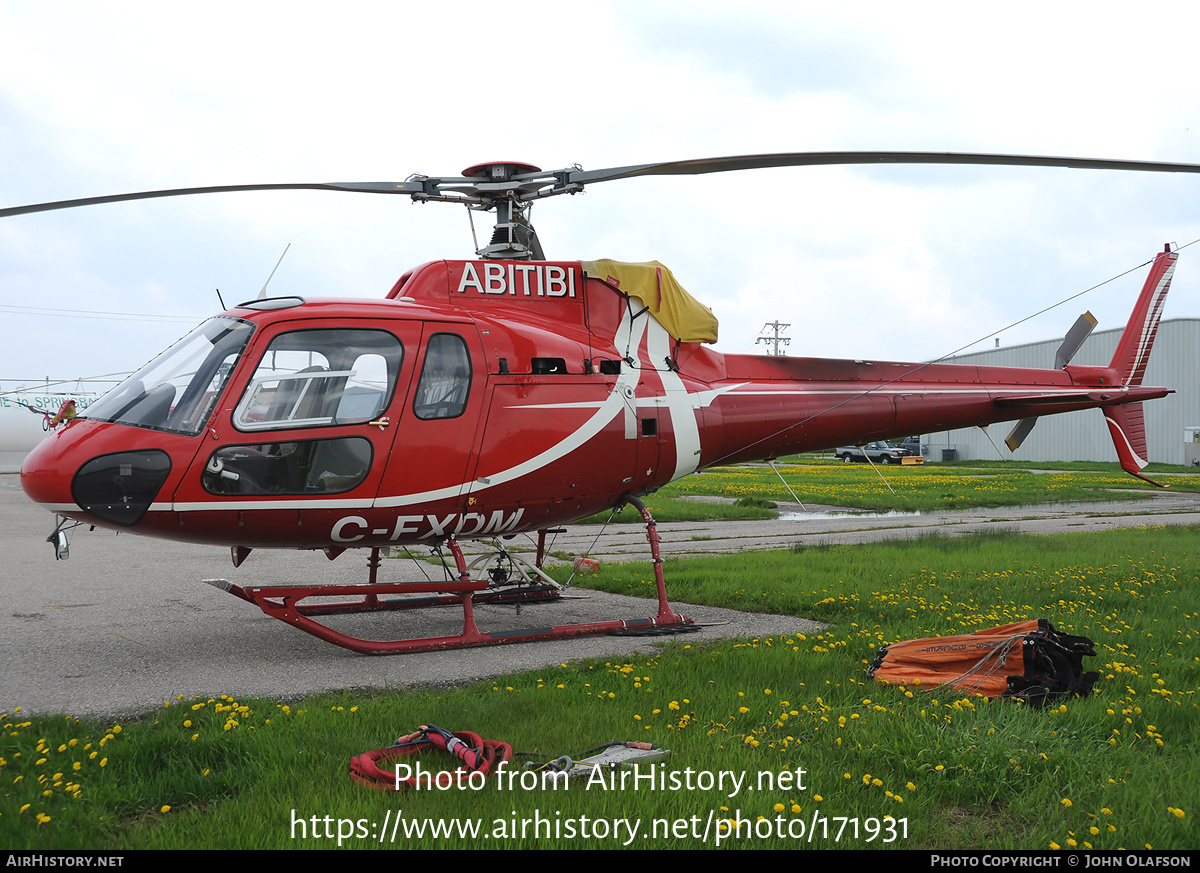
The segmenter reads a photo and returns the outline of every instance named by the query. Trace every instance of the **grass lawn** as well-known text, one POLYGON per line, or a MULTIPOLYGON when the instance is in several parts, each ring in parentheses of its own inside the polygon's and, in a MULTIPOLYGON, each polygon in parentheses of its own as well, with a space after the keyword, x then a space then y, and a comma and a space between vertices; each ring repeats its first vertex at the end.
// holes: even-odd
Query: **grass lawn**
MULTIPOLYGON (((792 502, 792 492, 802 502, 868 509, 930 512, 968 508, 1110 501, 1116 499, 1135 499, 1159 490, 1122 472, 1116 464, 1088 463, 1088 470, 1060 469, 1044 472, 1051 464, 1027 468, 996 462, 982 466, 941 465, 880 467, 878 472, 866 464, 824 464, 816 463, 776 464, 779 475, 766 465, 747 465, 710 469, 669 484, 644 500, 658 521, 684 521, 713 518, 759 518, 771 515, 760 507, 764 502, 792 502), (694 502, 696 496, 720 496, 739 500, 746 506, 694 502)), ((1185 474, 1178 472, 1154 474, 1174 492, 1200 492, 1200 476, 1185 474)), ((638 516, 627 506, 616 517, 622 520, 633 520, 638 516)), ((586 521, 603 522, 611 515, 607 511, 586 521)))

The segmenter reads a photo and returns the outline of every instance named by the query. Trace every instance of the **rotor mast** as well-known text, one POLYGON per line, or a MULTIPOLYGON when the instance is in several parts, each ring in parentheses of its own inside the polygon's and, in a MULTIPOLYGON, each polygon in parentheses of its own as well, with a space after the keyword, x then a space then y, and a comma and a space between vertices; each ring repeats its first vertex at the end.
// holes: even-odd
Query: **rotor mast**
POLYGON ((496 223, 490 242, 476 253, 483 259, 528 260, 544 260, 545 256, 536 232, 529 219, 532 200, 562 192, 562 172, 545 173, 535 166, 518 162, 490 162, 471 166, 462 172, 465 185, 448 184, 446 180, 436 180, 439 188, 456 187, 469 209, 496 212, 496 223))

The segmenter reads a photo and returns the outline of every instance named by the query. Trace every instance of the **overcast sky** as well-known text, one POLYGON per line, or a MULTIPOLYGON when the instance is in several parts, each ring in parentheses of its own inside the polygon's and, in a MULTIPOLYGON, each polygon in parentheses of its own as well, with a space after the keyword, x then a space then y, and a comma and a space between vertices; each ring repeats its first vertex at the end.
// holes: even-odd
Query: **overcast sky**
MULTIPOLYGON (((979 151, 1200 162, 1200 91, 1193 66, 1200 9, 1161 3, 1135 16, 1131 4, 880 4, 584 2, 573 3, 219 2, 191 4, 0 1, 0 206, 159 188, 248 183, 402 180, 410 174, 452 175, 477 162, 502 159, 590 169, 683 158, 815 150, 979 151)), ((1149 259, 1165 243, 1200 239, 1200 177, 1023 168, 847 167, 778 170, 611 182, 537 204, 532 215, 549 258, 660 260, 721 319, 720 351, 753 352, 765 321, 786 322, 792 355, 910 360, 933 359, 1149 259)), ((73 378, 135 369, 221 305, 255 297, 287 244, 290 249, 269 288, 274 295, 382 297, 402 272, 423 261, 474 256, 466 209, 397 197, 319 192, 267 192, 144 201, 0 219, 0 379, 73 378), (82 316, 82 310, 179 317, 174 321, 82 316)), ((1083 309, 1091 309, 1104 329, 1125 324, 1144 269, 1000 336, 1004 345, 1061 336, 1083 309)), ((1200 316, 1200 246, 1183 252, 1165 317, 1200 316)))

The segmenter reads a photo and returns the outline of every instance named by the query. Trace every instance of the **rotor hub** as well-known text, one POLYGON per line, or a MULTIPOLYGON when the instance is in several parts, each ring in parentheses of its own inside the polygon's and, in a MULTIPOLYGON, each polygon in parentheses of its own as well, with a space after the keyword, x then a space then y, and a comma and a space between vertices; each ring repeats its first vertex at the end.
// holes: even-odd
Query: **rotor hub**
POLYGON ((519 162, 488 162, 472 165, 461 172, 463 177, 485 181, 498 182, 507 181, 518 174, 541 173, 540 168, 530 164, 519 162))

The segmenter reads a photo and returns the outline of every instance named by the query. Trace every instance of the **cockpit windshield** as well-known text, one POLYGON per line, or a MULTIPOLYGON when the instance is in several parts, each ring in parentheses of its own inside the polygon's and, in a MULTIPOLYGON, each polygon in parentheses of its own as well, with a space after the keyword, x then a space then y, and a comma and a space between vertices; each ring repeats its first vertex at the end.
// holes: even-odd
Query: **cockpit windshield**
POLYGON ((225 317, 218 317, 206 321, 88 408, 83 418, 124 424, 195 436, 203 430, 235 365, 255 328, 251 323, 225 317))

